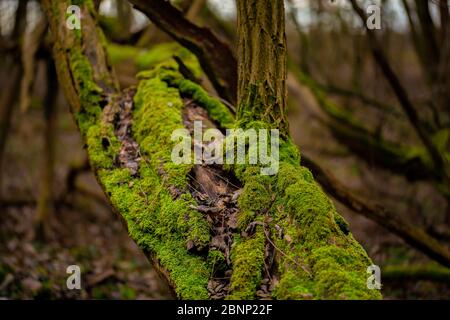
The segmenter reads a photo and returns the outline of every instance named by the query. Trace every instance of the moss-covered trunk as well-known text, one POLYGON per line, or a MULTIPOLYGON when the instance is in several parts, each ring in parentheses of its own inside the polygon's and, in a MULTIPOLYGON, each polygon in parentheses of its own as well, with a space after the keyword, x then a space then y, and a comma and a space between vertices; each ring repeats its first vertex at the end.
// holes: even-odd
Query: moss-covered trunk
POLYGON ((353 238, 344 219, 337 213, 332 203, 317 184, 309 171, 300 165, 300 156, 289 135, 286 113, 286 49, 284 0, 237 0, 238 22, 238 108, 236 126, 279 129, 281 133, 279 171, 275 176, 261 176, 255 166, 237 166, 234 172, 244 185, 243 192, 239 199, 239 228, 240 234, 234 248, 233 271, 231 282, 231 298, 251 298, 260 285, 267 276, 272 289, 271 296, 280 299, 315 299, 319 298, 350 299, 367 299, 380 297, 379 292, 367 290, 365 270, 371 263, 365 252, 353 238), (263 275, 257 275, 263 269, 263 275), (251 234, 246 231, 253 230, 251 234))
POLYGON ((288 126, 285 109, 286 105, 286 46, 284 0, 237 0, 238 42, 238 119, 244 124, 256 120, 262 120, 273 125, 273 127, 279 129, 282 134, 288 134, 288 126))
MULTIPOLYGON (((68 3, 43 0, 44 6, 55 41, 54 54, 60 85, 64 89, 87 149, 91 166, 113 207, 125 221, 131 236, 170 283, 181 299, 260 298, 293 299, 371 299, 380 297, 378 291, 366 288, 367 267, 372 264, 364 250, 353 238, 346 223, 314 180, 310 172, 299 165, 300 154, 288 136, 284 110, 284 70, 262 71, 254 60, 254 76, 249 81, 249 90, 240 106, 240 115, 237 124, 229 110, 218 100, 209 96, 201 86, 185 79, 179 70, 178 59, 197 76, 201 71, 198 62, 187 50, 171 45, 162 45, 147 54, 154 62, 150 69, 139 74, 138 88, 119 91, 105 52, 106 43, 95 23, 95 13, 91 1, 76 1, 82 8, 82 31, 68 30, 63 23, 68 3), (260 166, 247 164, 222 166, 174 163, 170 158, 177 143, 171 134, 177 129, 191 129, 193 120, 198 117, 223 130, 239 125, 256 128, 281 128, 279 172, 274 176, 261 175, 260 166)), ((278 1, 278 8, 271 8, 281 14, 282 10, 278 1)))

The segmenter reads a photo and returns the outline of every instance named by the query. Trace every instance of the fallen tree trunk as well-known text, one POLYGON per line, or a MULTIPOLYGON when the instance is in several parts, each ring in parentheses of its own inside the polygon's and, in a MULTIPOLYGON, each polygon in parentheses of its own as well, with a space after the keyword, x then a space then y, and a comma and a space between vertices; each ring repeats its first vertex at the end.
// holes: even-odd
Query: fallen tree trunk
MULTIPOLYGON (((100 184, 114 208, 125 221, 131 236, 173 287, 180 299, 218 299, 223 298, 246 299, 270 297, 280 299, 380 299, 380 292, 366 288, 367 269, 372 263, 363 249, 350 234, 346 223, 314 180, 310 172, 299 165, 300 155, 290 139, 280 140, 280 158, 278 175, 260 176, 260 167, 253 165, 237 165, 223 166, 184 164, 178 165, 172 162, 171 155, 175 143, 171 140, 174 130, 190 128, 192 121, 200 117, 221 129, 234 127, 234 119, 228 109, 216 99, 211 97, 198 85, 184 78, 179 71, 177 62, 172 59, 138 75, 140 81, 137 89, 118 90, 105 53, 105 45, 101 32, 94 23, 95 11, 89 0, 82 4, 82 30, 67 30, 62 23, 68 3, 43 0, 44 6, 54 38, 54 55, 60 83, 64 89, 87 149, 91 166, 100 184)), ((191 57, 184 57, 185 66, 195 67, 198 63, 191 57)))

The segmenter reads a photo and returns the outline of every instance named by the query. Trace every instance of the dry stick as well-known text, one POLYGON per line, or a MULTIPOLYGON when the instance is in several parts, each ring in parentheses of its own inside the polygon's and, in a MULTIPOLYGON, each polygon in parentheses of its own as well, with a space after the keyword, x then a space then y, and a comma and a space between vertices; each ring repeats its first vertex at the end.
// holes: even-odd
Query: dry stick
MULTIPOLYGON (((377 38, 373 30, 366 27, 366 31, 374 58, 393 90, 411 124, 420 138, 432 158, 434 163, 439 170, 444 170, 444 160, 442 156, 436 148, 425 130, 421 125, 417 112, 412 104, 408 95, 390 64, 382 49, 382 47, 377 38)), ((366 26, 367 16, 361 7, 357 4, 356 0, 350 0, 354 10, 360 18, 363 24, 366 26)))
POLYGON ((375 204, 371 204, 366 201, 361 200, 350 192, 334 177, 329 173, 322 169, 303 154, 302 159, 302 164, 313 172, 315 178, 325 190, 329 194, 356 213, 360 214, 382 226, 399 237, 412 246, 425 254, 432 259, 447 267, 450 267, 450 252, 446 247, 442 245, 435 239, 430 236, 423 230, 405 221, 397 215, 391 212, 379 205, 375 204))
POLYGON ((182 12, 173 7, 168 1, 158 0, 131 0, 130 2, 139 10, 143 12, 153 23, 181 44, 189 49, 197 56, 202 67, 220 96, 234 104, 236 103, 237 73, 237 69, 232 67, 237 65, 236 60, 229 46, 224 42, 220 40, 207 28, 197 26, 185 18, 182 12))

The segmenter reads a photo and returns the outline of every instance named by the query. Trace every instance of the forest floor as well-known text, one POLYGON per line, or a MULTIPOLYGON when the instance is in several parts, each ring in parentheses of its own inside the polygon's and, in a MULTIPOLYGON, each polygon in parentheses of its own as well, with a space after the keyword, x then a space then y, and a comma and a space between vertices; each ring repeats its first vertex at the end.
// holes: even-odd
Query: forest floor
MULTIPOLYGON (((92 173, 84 172, 76 179, 76 185, 84 186, 90 195, 82 194, 76 190, 69 194, 64 194, 68 167, 84 162, 86 157, 72 119, 67 109, 61 111, 58 124, 57 152, 55 186, 55 197, 59 199, 51 219, 52 231, 49 239, 41 240, 37 237, 33 240, 33 220, 36 211, 34 203, 0 208, 1 213, 0 226, 0 298, 25 299, 33 298, 52 299, 168 299, 173 297, 166 284, 152 268, 145 256, 128 236, 126 229, 117 215, 111 211, 92 173), (67 275, 66 270, 69 265, 78 265, 81 269, 81 290, 68 290, 66 283, 67 275)), ((41 168, 42 138, 34 132, 42 132, 43 126, 42 116, 40 110, 32 109, 26 114, 15 114, 5 161, 3 189, 4 198, 36 199, 38 195, 41 168)))
MULTIPOLYGON (((142 253, 128 236, 125 228, 117 216, 111 211, 93 175, 88 171, 78 177, 76 185, 89 192, 80 193, 77 189, 69 194, 65 194, 66 177, 70 167, 84 162, 86 156, 71 117, 63 101, 59 108, 55 189, 55 198, 59 199, 52 218, 53 232, 47 241, 33 239, 33 221, 36 206, 31 203, 5 207, 0 207, 0 299, 28 299, 32 298, 53 299, 169 299, 174 298, 165 282, 161 280, 142 253), (76 264, 80 266, 82 274, 82 290, 69 290, 66 285, 66 267, 76 264)), ((35 106, 26 114, 15 113, 7 148, 2 185, 2 195, 6 198, 36 199, 38 195, 42 163, 42 137, 36 132, 42 132, 44 124, 41 109, 35 106)), ((366 219, 351 213, 338 205, 338 209, 349 222, 355 237, 364 246, 375 263, 382 267, 388 264, 403 265, 428 263, 427 258, 415 252, 397 238, 366 219)), ((383 282, 382 292, 385 299, 423 298, 440 299, 450 299, 449 285, 423 281, 383 282)), ((313 125, 310 134, 316 139, 308 139, 308 135, 301 136, 297 129, 308 122, 308 114, 304 113, 300 118, 295 110, 291 110, 290 119, 298 119, 290 124, 296 140, 312 154, 320 154, 314 141, 328 141, 326 137, 319 138, 323 131, 313 125)), ((337 176, 346 176, 346 183, 355 188, 359 187, 354 164, 337 156, 327 163, 337 176)))

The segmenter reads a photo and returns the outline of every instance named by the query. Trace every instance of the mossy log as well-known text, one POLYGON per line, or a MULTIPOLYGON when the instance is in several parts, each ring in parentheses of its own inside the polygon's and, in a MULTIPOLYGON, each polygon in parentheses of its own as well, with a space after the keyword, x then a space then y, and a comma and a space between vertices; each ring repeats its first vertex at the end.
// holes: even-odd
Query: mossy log
MULTIPOLYGON (((281 299, 377 299, 381 297, 379 291, 367 289, 366 270, 372 263, 364 250, 352 236, 345 221, 336 211, 331 201, 316 183, 311 173, 300 165, 300 154, 288 137, 280 142, 280 168, 276 176, 260 176, 260 168, 253 165, 238 165, 219 168, 228 181, 236 178, 239 189, 235 215, 236 221, 227 221, 227 241, 224 249, 214 243, 217 234, 213 234, 211 208, 203 208, 194 194, 192 176, 213 169, 207 166, 189 164, 175 165, 171 160, 171 153, 175 143, 171 138, 172 132, 185 127, 187 104, 192 103, 204 111, 214 125, 221 129, 234 127, 234 117, 219 100, 208 95, 202 87, 184 78, 179 71, 177 62, 171 58, 138 75, 140 81, 137 88, 119 92, 105 52, 105 41, 95 23, 95 13, 90 1, 76 1, 82 8, 82 30, 67 30, 62 23, 68 3, 43 0, 44 6, 54 38, 54 55, 60 83, 64 89, 87 149, 91 167, 113 207, 126 223, 130 235, 169 282, 180 299, 252 299, 258 297, 281 299)), ((193 74, 201 69, 192 55, 184 59, 186 65, 192 68, 193 74)), ((251 126, 263 128, 268 126, 264 121, 258 121, 251 126)))

